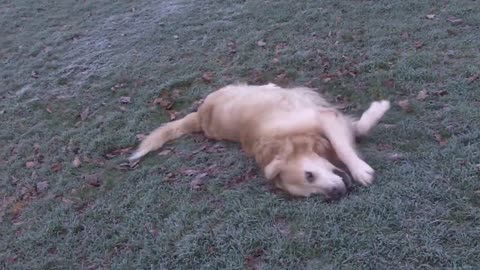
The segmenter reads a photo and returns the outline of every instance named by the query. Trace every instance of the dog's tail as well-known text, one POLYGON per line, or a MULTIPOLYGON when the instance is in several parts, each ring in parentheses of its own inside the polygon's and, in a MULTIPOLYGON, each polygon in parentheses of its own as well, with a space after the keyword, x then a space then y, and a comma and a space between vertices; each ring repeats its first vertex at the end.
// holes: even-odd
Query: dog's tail
POLYGON ((187 134, 201 131, 200 121, 198 116, 198 112, 194 112, 189 114, 183 118, 178 120, 167 123, 159 127, 152 132, 143 140, 138 148, 133 155, 129 157, 129 161, 134 161, 139 159, 144 156, 151 151, 157 150, 161 147, 167 142, 171 140, 175 139, 187 134))

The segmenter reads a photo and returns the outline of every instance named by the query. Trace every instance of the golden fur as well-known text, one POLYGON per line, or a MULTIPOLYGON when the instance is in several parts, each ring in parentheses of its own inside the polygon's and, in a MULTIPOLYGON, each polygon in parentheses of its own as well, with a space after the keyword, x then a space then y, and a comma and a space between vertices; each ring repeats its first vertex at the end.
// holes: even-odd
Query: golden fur
POLYGON ((388 101, 373 102, 369 108, 358 121, 343 115, 312 89, 304 88, 285 89, 272 84, 258 86, 240 85, 229 85, 208 95, 197 111, 181 119, 162 125, 145 138, 130 159, 135 160, 161 147, 168 141, 193 132, 203 132, 208 138, 240 142, 246 154, 255 158, 268 180, 272 180, 278 187, 294 195, 303 196, 320 193, 329 198, 340 198, 346 191, 345 182, 350 174, 359 184, 368 185, 373 181, 373 169, 359 157, 355 149, 355 137, 364 136, 377 124, 391 105, 388 101))

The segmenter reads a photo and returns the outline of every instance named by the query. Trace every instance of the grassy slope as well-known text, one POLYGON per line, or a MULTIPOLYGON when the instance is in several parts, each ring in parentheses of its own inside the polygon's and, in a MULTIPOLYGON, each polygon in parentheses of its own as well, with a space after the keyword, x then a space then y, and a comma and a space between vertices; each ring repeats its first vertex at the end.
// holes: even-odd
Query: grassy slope
POLYGON ((0 123, 0 264, 11 269, 112 267, 118 269, 147 268, 196 268, 329 269, 341 266, 348 268, 399 268, 474 267, 480 265, 480 196, 478 139, 480 134, 480 80, 469 82, 469 78, 480 73, 479 45, 480 5, 474 1, 297 1, 180 1, 58 1, 0 0, 0 123), (287 74, 281 83, 293 85, 308 84, 349 103, 348 112, 359 113, 374 98, 388 98, 393 101, 409 98, 414 112, 408 113, 395 106, 384 121, 395 126, 380 126, 372 137, 360 145, 367 159, 377 171, 377 182, 370 188, 355 188, 348 198, 328 205, 318 197, 303 200, 292 199, 271 190, 250 160, 246 159, 235 144, 208 142, 200 136, 191 136, 170 145, 174 152, 163 156, 151 155, 134 170, 122 171, 117 168, 126 156, 104 159, 107 152, 137 144, 135 134, 145 133, 168 119, 168 114, 160 107, 150 103, 161 94, 178 90, 182 94, 175 100, 174 109, 186 113, 191 104, 219 86, 239 80, 258 83, 278 79, 279 74, 287 74), (209 167, 207 180, 199 190, 191 190, 189 181, 209 167), (424 102, 416 100, 417 91, 427 89, 430 94, 424 102), (201 78, 206 71, 214 72, 212 83, 204 83, 201 78), (98 188, 86 183, 96 174, 102 182, 98 188), (121 105, 120 96, 131 96, 131 104, 121 105), (47 190, 37 191, 37 183, 48 181, 47 190), (435 139, 435 133, 446 139, 446 145, 440 145, 435 139), (76 155, 83 164, 77 169, 71 163, 76 155), (88 108, 87 120, 82 122, 78 114, 88 108), (323 79, 338 72, 356 74, 323 79), (449 17, 461 18, 463 23, 448 22, 449 17), (25 168, 28 161, 39 162, 32 168, 25 168), (434 91, 446 91, 448 95, 433 95, 434 91), (399 154, 403 159, 391 159, 392 154, 399 154), (265 41, 265 47, 258 46, 259 39, 265 41), (233 41, 237 53, 231 53, 233 41), (436 14, 431 21, 426 14, 436 14))

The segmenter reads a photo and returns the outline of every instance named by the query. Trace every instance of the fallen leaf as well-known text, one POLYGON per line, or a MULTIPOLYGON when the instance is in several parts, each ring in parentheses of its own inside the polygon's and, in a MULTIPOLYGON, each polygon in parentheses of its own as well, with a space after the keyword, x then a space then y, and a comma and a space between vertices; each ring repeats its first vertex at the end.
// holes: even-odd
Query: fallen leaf
POLYGON ((131 147, 125 147, 127 148, 116 149, 106 154, 105 153, 105 157, 110 158, 110 159, 115 157, 121 155, 129 154, 131 150, 131 147))
POLYGON ((137 140, 142 141, 148 136, 144 134, 137 134, 136 136, 137 140))
POLYGON ((38 164, 38 162, 34 161, 28 161, 28 163, 27 161, 25 165, 26 167, 26 168, 30 169, 36 167, 38 164))
POLYGON ((46 110, 48 113, 52 113, 53 112, 51 108, 48 106, 47 106, 46 110))
POLYGON ((266 42, 263 40, 259 40, 257 43, 258 46, 261 47, 265 47, 266 46, 266 42))
POLYGON ((471 83, 472 83, 477 80, 480 79, 480 75, 478 73, 477 75, 469 76, 471 77, 467 78, 468 82, 471 83))
POLYGON ((38 192, 42 192, 48 189, 49 185, 48 181, 41 181, 36 184, 36 191, 38 192))
POLYGON ((424 42, 420 41, 416 41, 414 44, 414 46, 416 49, 420 49, 421 48, 425 45, 424 42))
POLYGON ((127 96, 124 96, 120 97, 120 102, 123 104, 127 104, 131 103, 131 97, 127 96))
POLYGON ((180 113, 176 111, 170 110, 167 111, 169 115, 171 121, 175 120, 180 113))
POLYGON ((180 89, 174 89, 173 91, 172 89, 171 96, 173 99, 178 99, 180 97, 181 93, 180 89))
POLYGON ((85 108, 80 114, 80 118, 83 122, 84 121, 88 118, 89 112, 89 107, 85 108))
POLYGON ((52 165, 50 169, 54 172, 56 173, 62 170, 62 164, 60 163, 56 163, 52 165))
POLYGON ((32 71, 31 73, 31 77, 37 79, 39 78, 39 73, 36 71, 32 71))
POLYGON ((159 156, 164 156, 168 155, 173 151, 170 149, 165 149, 158 153, 159 156))
POLYGON ((410 36, 411 35, 407 32, 403 32, 401 36, 403 40, 407 40, 410 36))
POLYGON ((397 161, 403 159, 404 159, 404 155, 396 153, 391 153, 393 154, 390 154, 386 157, 389 159, 393 161, 397 161))
POLYGON ((140 159, 132 161, 122 163, 117 166, 116 168, 120 170, 133 170, 137 168, 140 161, 140 159))
POLYGON ((434 19, 436 15, 432 14, 427 14, 426 17, 428 19, 434 19))
POLYGON ((389 144, 381 144, 381 143, 377 145, 376 148, 376 149, 380 151, 393 150, 393 146, 389 144))
POLYGON ((39 143, 34 143, 33 147, 34 149, 35 154, 38 154, 40 147, 41 147, 39 143))
POLYGON ((205 72, 202 76, 202 80, 207 83, 211 83, 213 79, 214 75, 213 72, 209 71, 207 72, 205 72))
POLYGON ((421 101, 425 100, 428 96, 428 94, 427 90, 424 89, 420 91, 419 92, 417 95, 416 99, 421 101))
POLYGON ((160 105, 163 109, 170 110, 173 106, 173 102, 164 98, 156 98, 153 102, 153 104, 160 105))
POLYGON ((14 203, 10 210, 10 214, 14 216, 13 217, 15 220, 21 213, 23 211, 27 204, 25 201, 16 201, 18 202, 14 203))
POLYGON ((73 167, 77 168, 81 166, 81 161, 79 157, 77 156, 75 156, 74 160, 72 162, 73 167))
POLYGON ((205 173, 201 173, 197 175, 196 175, 194 179, 190 182, 190 187, 195 190, 199 189, 203 183, 203 178, 204 178, 209 174, 205 173))
POLYGON ((271 62, 274 64, 280 63, 278 62, 281 61, 277 58, 273 58, 271 62))
POLYGON ((448 95, 448 91, 444 90, 437 90, 439 91, 434 91, 431 93, 437 96, 443 96, 448 95))
POLYGON ((84 178, 87 183, 88 184, 94 187, 100 187, 102 185, 102 181, 99 176, 98 174, 90 174, 85 176, 84 177, 84 178))
POLYGON ((411 112, 413 111, 411 107, 410 103, 408 99, 406 99, 404 100, 398 101, 398 105, 406 112, 411 112))
POLYGON ((438 134, 434 134, 435 139, 439 144, 440 146, 444 146, 448 144, 448 141, 446 137, 445 139, 442 135, 438 134))
POLYGON ((68 204, 69 205, 75 203, 73 201, 67 198, 63 197, 61 199, 62 203, 68 204))
POLYGON ((448 19, 447 17, 447 21, 453 24, 454 25, 458 25, 463 23, 464 22, 463 19, 461 19, 453 17, 449 17, 448 19))
POLYGON ((235 41, 231 41, 227 43, 227 47, 228 47, 230 55, 231 54, 235 54, 237 51, 236 47, 236 43, 235 41))
POLYGON ((383 85, 387 88, 394 88, 395 86, 395 80, 393 79, 390 79, 383 81, 383 85))
POLYGON ((288 82, 288 78, 286 73, 282 73, 278 75, 277 75, 274 80, 274 83, 278 85, 282 85, 287 83, 288 82))
POLYGON ((198 173, 200 171, 193 169, 185 169, 181 171, 182 173, 183 174, 187 176, 192 176, 198 173))

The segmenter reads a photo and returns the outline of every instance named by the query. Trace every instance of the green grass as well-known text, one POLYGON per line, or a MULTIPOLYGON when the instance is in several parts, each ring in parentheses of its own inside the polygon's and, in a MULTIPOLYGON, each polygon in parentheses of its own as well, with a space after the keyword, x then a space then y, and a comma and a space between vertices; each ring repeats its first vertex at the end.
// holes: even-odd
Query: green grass
POLYGON ((480 264, 480 166, 480 80, 469 81, 480 73, 480 5, 475 1, 335 1, 223 1, 215 0, 193 1, 72 1, 0 0, 0 267, 6 269, 316 269, 428 269, 449 268, 476 269, 480 264), (136 135, 148 132, 169 119, 168 113, 151 101, 165 93, 179 92, 173 109, 184 114, 190 110, 192 104, 220 86, 237 81, 260 83, 277 80, 283 85, 310 85, 334 100, 346 101, 350 113, 358 114, 374 99, 387 98, 394 102, 409 98, 413 111, 408 113, 395 105, 372 136, 359 146, 366 159, 377 171, 376 183, 368 188, 356 186, 346 198, 334 203, 326 203, 320 197, 293 199, 275 190, 264 180, 253 161, 246 158, 236 144, 204 140, 201 135, 190 136, 167 145, 174 150, 168 155, 149 155, 136 169, 126 170, 121 165, 127 155, 105 158, 109 152, 138 144, 136 135), (208 172, 200 189, 191 189, 190 184, 197 174, 208 172), (214 74, 211 84, 202 81, 202 74, 209 71, 214 74), (426 100, 415 100, 421 89, 430 91, 426 100), (36 191, 37 182, 49 182, 46 190, 36 191), (120 104, 120 96, 131 96, 131 104, 120 104), (71 165, 76 155, 83 162, 79 168, 71 165), (100 186, 87 184, 95 173, 100 186), (436 133, 446 140, 441 146, 435 139, 436 133), (87 108, 88 116, 83 122, 79 114, 87 108), (450 16, 464 21, 457 23, 449 21, 450 16), (32 169, 25 166, 30 161, 37 162, 32 169), (435 95, 434 91, 446 91, 447 95, 435 95), (431 21, 426 14, 436 14, 431 21), (262 39, 266 46, 257 46, 262 39))

